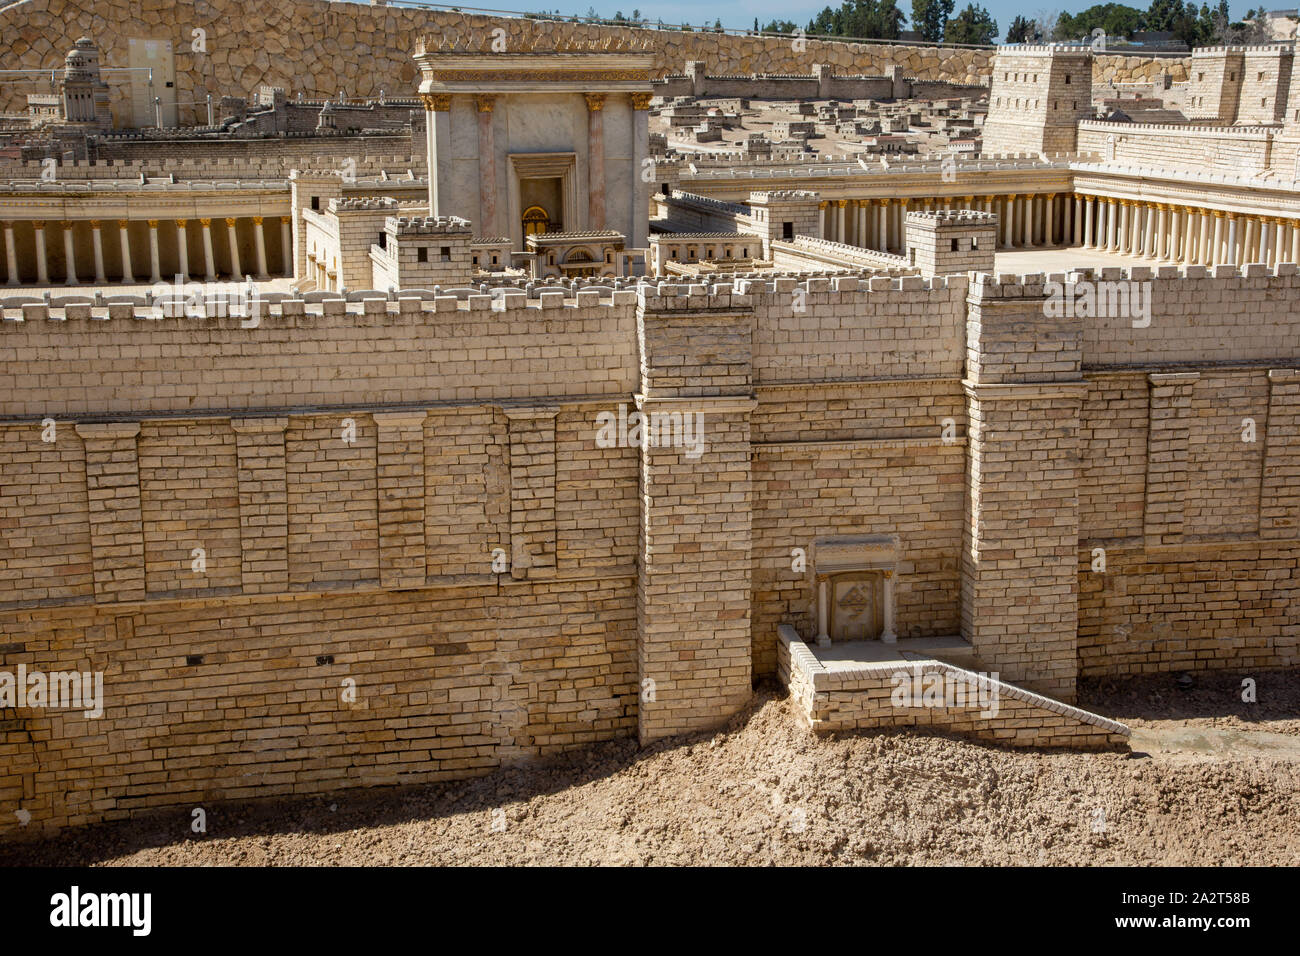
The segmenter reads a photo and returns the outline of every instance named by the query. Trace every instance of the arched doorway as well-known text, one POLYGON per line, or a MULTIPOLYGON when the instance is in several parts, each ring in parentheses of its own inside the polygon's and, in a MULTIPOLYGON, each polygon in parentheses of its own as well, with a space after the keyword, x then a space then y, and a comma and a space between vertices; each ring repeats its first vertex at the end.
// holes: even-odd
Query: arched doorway
POLYGON ((522 217, 523 232, 525 236, 546 233, 551 218, 541 206, 534 205, 525 210, 522 217))

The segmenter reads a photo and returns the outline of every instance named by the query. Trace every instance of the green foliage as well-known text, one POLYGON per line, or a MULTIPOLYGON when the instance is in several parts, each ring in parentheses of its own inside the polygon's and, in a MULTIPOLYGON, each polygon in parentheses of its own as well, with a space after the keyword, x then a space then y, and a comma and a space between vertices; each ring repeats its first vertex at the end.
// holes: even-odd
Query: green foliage
POLYGON ((992 43, 998 34, 997 24, 984 7, 969 3, 955 18, 947 21, 944 33, 945 42, 962 44, 985 45, 992 43))
POLYGON ((1044 39, 1036 21, 1017 15, 1008 29, 1006 43, 1038 43, 1044 39))
POLYGON ((1090 37, 1095 29, 1101 28, 1109 36, 1127 38, 1142 27, 1144 14, 1141 10, 1118 3, 1109 3, 1092 6, 1075 15, 1061 13, 1057 23, 1054 40, 1076 40, 1090 37))
POLYGON ((954 7, 954 0, 912 0, 912 16, 911 21, 914 29, 919 32, 924 40, 931 42, 941 42, 944 38, 944 32, 954 7))
MULTIPOLYGON (((896 0, 846 0, 839 9, 826 8, 808 23, 807 32, 813 35, 824 35, 866 39, 897 39, 905 16, 896 4, 896 0)), ((792 30, 781 30, 777 32, 792 32, 792 30)))

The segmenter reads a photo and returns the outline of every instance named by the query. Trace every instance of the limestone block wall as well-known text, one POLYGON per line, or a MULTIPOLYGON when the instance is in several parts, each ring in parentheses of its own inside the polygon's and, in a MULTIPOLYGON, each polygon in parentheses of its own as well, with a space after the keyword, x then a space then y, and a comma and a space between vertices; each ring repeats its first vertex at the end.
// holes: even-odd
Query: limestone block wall
MULTIPOLYGON (((212 2, 157 0, 20 0, 0 11, 0 34, 10 39, 4 68, 47 68, 58 65, 79 36, 90 35, 98 41, 104 66, 128 66, 128 38, 171 40, 175 46, 175 97, 178 103, 203 102, 207 92, 218 98, 236 91, 252 94, 263 83, 315 98, 336 96, 341 89, 352 96, 407 95, 415 88, 416 68, 410 56, 413 36, 440 32, 457 39, 464 49, 487 49, 493 27, 505 28, 510 51, 574 39, 599 40, 628 35, 626 28, 469 15, 451 11, 398 9, 380 5, 302 0, 270 7, 236 0, 212 2), (205 52, 191 51, 194 29, 206 30, 205 52)), ((703 32, 636 30, 635 35, 652 45, 659 75, 677 72, 687 60, 704 60, 712 73, 808 74, 820 62, 840 73, 879 76, 895 65, 909 78, 979 85, 988 74, 992 51, 809 40, 798 50, 784 37, 745 37, 703 32)), ((1185 80, 1185 61, 1099 55, 1094 66, 1102 80, 1143 82, 1169 70, 1176 81, 1185 80)), ((130 115, 128 84, 111 85, 113 111, 120 122, 130 115)), ((5 88, 0 110, 22 110, 27 89, 5 88)), ((178 106, 181 124, 205 123, 204 107, 178 106)))
MULTIPOLYGON (((1213 172, 1240 177, 1259 173, 1271 168, 1282 169, 1280 153, 1275 155, 1273 146, 1281 131, 1257 127, 1225 127, 1116 123, 1089 120, 1080 123, 1078 129, 1078 150, 1114 163, 1157 168, 1175 168, 1184 167, 1203 172, 1213 172)), ((1288 178, 1293 170, 1286 166, 1288 178)))
POLYGON ((1069 52, 1054 46, 1003 47, 993 62, 988 114, 982 129, 982 152, 986 155, 1026 153, 1071 153, 1077 151, 1076 130, 1078 122, 1092 115, 1091 93, 1092 65, 1089 53, 1069 52))
POLYGON ((752 414, 753 470, 753 657, 755 673, 770 674, 776 669, 776 626, 787 623, 811 639, 814 595, 806 571, 795 564, 795 548, 807 555, 816 536, 839 534, 898 534, 900 542, 896 626, 901 637, 946 635, 959 632, 959 560, 964 498, 965 410, 961 384, 965 279, 876 278, 860 283, 855 279, 807 280, 796 311, 794 281, 779 279, 755 299, 754 368, 758 403, 752 414))
MULTIPOLYGON (((4 321, 5 369, 14 372, 45 350, 64 378, 5 380, 0 443, 4 520, 13 527, 0 541, 0 667, 103 672, 105 716, 94 722, 73 711, 30 708, 0 713, 0 750, 12 756, 0 773, 0 797, 32 813, 31 833, 165 805, 460 777, 588 741, 632 733, 636 726, 637 449, 597 443, 597 415, 626 401, 635 383, 633 301, 560 305, 553 295, 539 305, 493 314, 484 301, 463 304, 447 338, 422 354, 416 341, 440 338, 427 322, 457 310, 454 298, 421 314, 402 301, 390 311, 336 300, 318 313, 279 308, 255 329, 231 319, 165 319, 27 310, 4 321), (76 378, 122 388, 118 403, 88 392, 45 414, 34 410, 44 396, 71 392, 76 378), (555 401, 533 403, 519 370, 534 360, 552 370, 555 401), (489 318, 528 327, 530 311, 539 320, 518 348, 483 327, 489 318), (242 347, 257 341, 282 372, 274 375, 242 347), (308 365, 320 369, 319 392, 309 386, 308 365)), ((16 817, 5 812, 0 833, 16 831, 16 817)))
POLYGON ((1076 674, 1076 575, 1078 522, 1077 481, 1079 419, 1083 385, 1079 371, 1079 326, 1073 321, 1044 315, 1041 276, 1000 283, 981 273, 968 298, 966 382, 969 425, 967 528, 962 567, 962 631, 981 660, 1008 680, 1066 702, 1074 699, 1076 674))
POLYGON ((790 631, 782 627, 778 647, 780 676, 788 683, 798 716, 816 733, 908 727, 982 739, 1011 747, 1066 747, 1074 749, 1113 749, 1125 746, 1129 733, 1126 726, 999 680, 935 661, 903 665, 896 663, 865 663, 833 671, 820 662, 810 648, 790 631), (961 698, 954 687, 951 706, 940 691, 929 707, 924 703, 926 686, 942 688, 950 682, 960 686, 961 698), (900 706, 894 696, 897 686, 907 687, 906 706, 900 706))

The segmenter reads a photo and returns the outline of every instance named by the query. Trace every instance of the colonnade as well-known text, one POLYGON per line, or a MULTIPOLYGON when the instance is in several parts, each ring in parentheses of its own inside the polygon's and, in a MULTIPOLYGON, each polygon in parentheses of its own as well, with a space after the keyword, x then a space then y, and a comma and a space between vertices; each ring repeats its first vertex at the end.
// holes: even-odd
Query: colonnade
POLYGON ((282 275, 293 275, 293 262, 290 217, 289 216, 127 220, 3 221, 3 239, 6 286, 23 285, 16 230, 21 221, 33 229, 32 254, 35 267, 35 284, 48 285, 58 281, 71 286, 87 281, 102 285, 110 281, 105 265, 105 253, 111 244, 117 247, 119 265, 112 278, 127 284, 172 281, 178 272, 185 279, 217 280, 218 274, 217 250, 223 245, 227 256, 220 274, 233 278, 269 278, 266 230, 279 226, 282 275), (240 233, 251 230, 253 262, 241 261, 240 233), (79 255, 76 233, 83 222, 90 226, 90 245, 79 255), (50 251, 53 243, 61 243, 60 274, 53 275, 50 251), (175 251, 176 268, 163 275, 163 247, 175 251), (132 224, 142 221, 148 225, 147 242, 132 237, 132 224), (189 232, 192 221, 199 226, 199 247, 191 257, 189 232))
POLYGON ((885 252, 904 254, 906 214, 913 211, 972 210, 996 213, 999 217, 998 249, 1009 249, 1069 245, 1074 231, 1075 208, 1067 194, 1045 193, 972 196, 927 197, 827 200, 820 203, 821 238, 885 252))
POLYGON ((1084 248, 1188 265, 1263 263, 1275 268, 1280 262, 1300 262, 1300 221, 1279 217, 1250 214, 1165 203, 1080 194, 1074 197, 1076 230, 1074 243, 1084 248))

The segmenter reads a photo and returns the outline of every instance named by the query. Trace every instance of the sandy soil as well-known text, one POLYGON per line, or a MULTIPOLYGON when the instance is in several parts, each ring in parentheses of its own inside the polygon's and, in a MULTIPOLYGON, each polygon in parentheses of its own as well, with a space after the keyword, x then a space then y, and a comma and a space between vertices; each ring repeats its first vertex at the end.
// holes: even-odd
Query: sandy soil
POLYGON ((629 739, 583 749, 545 765, 504 770, 477 780, 412 789, 343 793, 332 798, 208 808, 208 834, 190 835, 188 810, 69 833, 42 844, 0 848, 0 864, 204 865, 643 864, 1049 864, 1300 865, 1300 672, 1257 674, 1259 703, 1240 702, 1240 674, 1198 675, 1185 687, 1173 675, 1081 685, 1080 703, 1135 727, 1134 753, 1013 752, 962 740, 897 732, 817 739, 796 724, 792 710, 777 687, 761 687, 750 708, 718 733, 676 738, 644 749, 629 739))

